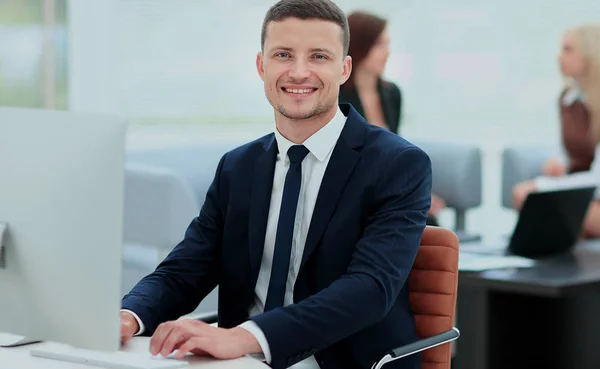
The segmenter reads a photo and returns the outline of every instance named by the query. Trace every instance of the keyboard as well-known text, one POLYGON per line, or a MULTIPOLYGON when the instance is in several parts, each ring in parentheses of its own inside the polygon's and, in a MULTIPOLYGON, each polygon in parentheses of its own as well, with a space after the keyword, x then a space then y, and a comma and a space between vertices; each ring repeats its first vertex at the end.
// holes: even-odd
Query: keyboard
POLYGON ((160 356, 154 357, 149 354, 134 353, 126 352, 108 352, 78 349, 63 345, 57 345, 51 347, 31 350, 30 354, 35 357, 58 360, 65 362, 81 364, 107 369, 169 369, 184 368, 190 365, 185 361, 180 361, 168 357, 166 358, 160 356))
POLYGON ((39 341, 28 339, 24 336, 16 335, 5 333, 0 333, 0 347, 13 347, 25 345, 33 343, 40 342, 39 341))

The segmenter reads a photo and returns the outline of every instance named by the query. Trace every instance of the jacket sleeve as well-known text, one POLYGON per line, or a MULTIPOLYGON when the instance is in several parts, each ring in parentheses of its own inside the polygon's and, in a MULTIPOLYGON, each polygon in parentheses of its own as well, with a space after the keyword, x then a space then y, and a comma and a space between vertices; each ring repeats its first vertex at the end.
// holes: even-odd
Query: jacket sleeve
POLYGON ((390 166, 385 165, 377 184, 374 210, 367 216, 367 223, 345 274, 328 287, 299 303, 275 309, 251 318, 262 330, 268 341, 272 358, 272 368, 286 368, 383 319, 389 312, 408 277, 418 250, 430 206, 432 179, 430 158, 420 149, 412 147, 399 152, 390 162, 390 166))
POLYGON ((181 316, 192 312, 198 305, 218 284, 219 252, 222 240, 223 216, 219 203, 219 195, 221 188, 221 179, 224 156, 219 163, 214 179, 208 190, 205 201, 198 216, 192 220, 186 231, 183 239, 158 266, 155 271, 141 280, 122 300, 122 308, 136 312, 145 327, 143 335, 152 335, 157 326, 163 322, 177 319, 181 316))

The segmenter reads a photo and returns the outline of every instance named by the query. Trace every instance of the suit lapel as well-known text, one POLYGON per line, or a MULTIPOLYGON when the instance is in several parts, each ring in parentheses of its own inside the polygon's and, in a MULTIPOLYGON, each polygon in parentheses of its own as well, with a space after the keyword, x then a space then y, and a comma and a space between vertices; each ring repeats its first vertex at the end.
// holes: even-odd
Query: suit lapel
POLYGON ((350 105, 342 104, 339 106, 347 117, 346 124, 334 149, 326 170, 320 187, 306 240, 305 247, 300 268, 302 268, 316 247, 332 216, 339 199, 352 172, 361 155, 356 149, 362 145, 366 127, 364 120, 350 105))
POLYGON ((249 212, 249 251, 251 270, 251 285, 254 286, 258 277, 264 246, 265 236, 270 204, 276 158, 278 151, 276 141, 272 135, 270 140, 266 145, 266 150, 259 157, 255 163, 251 179, 250 205, 249 212))

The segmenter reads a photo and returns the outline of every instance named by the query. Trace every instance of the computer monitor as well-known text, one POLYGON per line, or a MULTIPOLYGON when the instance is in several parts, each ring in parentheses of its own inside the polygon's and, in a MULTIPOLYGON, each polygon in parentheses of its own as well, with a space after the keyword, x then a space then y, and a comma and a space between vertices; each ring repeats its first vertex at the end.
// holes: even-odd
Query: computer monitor
POLYGON ((29 109, 0 108, 0 223, 7 225, 2 242, 4 258, 0 271, 0 331, 24 337, 28 340, 54 341, 85 349, 114 351, 120 349, 119 312, 121 300, 121 268, 123 236, 124 174, 126 123, 115 117, 29 109))

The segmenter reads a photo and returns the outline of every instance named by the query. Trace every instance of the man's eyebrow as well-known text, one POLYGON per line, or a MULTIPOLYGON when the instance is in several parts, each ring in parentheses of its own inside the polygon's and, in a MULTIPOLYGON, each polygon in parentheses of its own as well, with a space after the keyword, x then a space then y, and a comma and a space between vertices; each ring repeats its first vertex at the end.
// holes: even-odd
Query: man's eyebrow
POLYGON ((293 51, 293 49, 289 47, 280 46, 277 46, 270 48, 270 52, 276 51, 293 51))
MULTIPOLYGON (((312 53, 325 53, 333 55, 334 53, 330 50, 326 48, 313 48, 309 50, 312 53)), ((277 47, 273 47, 269 50, 272 52, 277 50, 278 51, 286 51, 290 52, 294 51, 294 49, 289 47, 279 46, 275 46, 277 47)))
POLYGON ((326 48, 314 48, 309 51, 311 52, 316 52, 320 53, 335 54, 332 51, 326 48))

